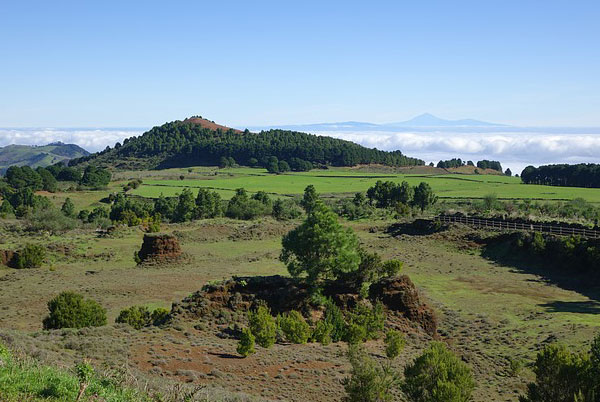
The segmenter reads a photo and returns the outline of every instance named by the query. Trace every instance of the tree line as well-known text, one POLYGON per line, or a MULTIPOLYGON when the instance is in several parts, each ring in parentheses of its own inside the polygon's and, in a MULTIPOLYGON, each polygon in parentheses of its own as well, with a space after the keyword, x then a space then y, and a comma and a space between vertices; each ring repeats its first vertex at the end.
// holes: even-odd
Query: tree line
POLYGON ((390 166, 404 166, 423 165, 425 161, 405 156, 399 151, 388 152, 364 147, 349 141, 299 132, 282 130, 270 130, 257 133, 216 130, 212 130, 193 123, 175 121, 154 128, 140 136, 126 139, 123 144, 117 143, 114 148, 108 148, 97 154, 70 160, 69 165, 74 166, 84 162, 97 160, 107 163, 124 158, 150 158, 155 167, 177 167, 197 165, 218 165, 222 157, 232 158, 240 164, 251 165, 258 163, 267 168, 271 157, 276 157, 280 161, 285 161, 292 169, 294 164, 300 169, 308 169, 307 161, 314 166, 353 166, 359 164, 382 164, 390 166))
POLYGON ((535 184, 572 187, 600 188, 600 164, 591 164, 578 164, 572 165, 566 164, 544 165, 537 168, 533 166, 528 166, 521 172, 521 179, 524 184, 535 184))

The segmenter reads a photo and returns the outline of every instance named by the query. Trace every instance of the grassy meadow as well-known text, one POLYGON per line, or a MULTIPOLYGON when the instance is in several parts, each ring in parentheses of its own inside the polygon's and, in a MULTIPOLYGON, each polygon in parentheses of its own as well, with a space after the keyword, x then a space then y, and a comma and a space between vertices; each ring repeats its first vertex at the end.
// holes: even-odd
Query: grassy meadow
POLYGON ((251 192, 262 191, 281 196, 301 195, 307 185, 313 184, 320 194, 345 194, 365 191, 379 180, 398 182, 406 181, 413 186, 423 181, 429 183, 438 196, 443 199, 453 199, 458 200, 482 198, 489 194, 496 194, 499 199, 566 200, 581 198, 594 203, 600 203, 600 189, 572 188, 522 184, 519 178, 496 175, 481 175, 449 174, 437 175, 366 172, 348 168, 336 168, 306 172, 295 172, 278 175, 268 174, 265 169, 242 168, 220 169, 193 168, 191 173, 186 169, 172 169, 163 173, 163 177, 146 176, 143 183, 138 189, 132 190, 132 194, 144 197, 157 198, 162 194, 166 196, 174 196, 187 187, 192 189, 204 187, 213 189, 220 193, 223 198, 230 199, 236 189, 242 187, 251 192))

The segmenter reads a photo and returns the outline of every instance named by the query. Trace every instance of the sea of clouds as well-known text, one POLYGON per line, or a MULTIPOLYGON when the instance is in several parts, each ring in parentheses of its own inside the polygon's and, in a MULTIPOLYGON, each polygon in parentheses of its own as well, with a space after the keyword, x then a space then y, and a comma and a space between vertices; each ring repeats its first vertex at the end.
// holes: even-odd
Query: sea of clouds
POLYGON ((423 159, 428 163, 456 157, 466 160, 478 161, 482 159, 499 160, 504 168, 509 167, 513 173, 519 173, 528 165, 536 165, 559 163, 600 163, 600 133, 592 133, 588 134, 529 132, 488 133, 434 132, 377 132, 336 132, 318 133, 352 141, 368 147, 374 147, 385 150, 400 150, 406 155, 423 159))
MULTIPOLYGON (((428 163, 455 157, 476 161, 483 159, 500 160, 504 168, 508 167, 515 173, 520 173, 525 166, 555 163, 600 163, 600 132, 596 129, 586 133, 579 130, 575 133, 553 129, 548 132, 539 131, 505 132, 468 132, 430 131, 406 132, 367 131, 353 132, 331 131, 314 133, 350 140, 365 146, 386 150, 400 150, 406 155, 421 158, 428 163)), ((122 141, 126 138, 142 134, 146 128, 69 128, 65 129, 51 128, 0 128, 0 146, 12 144, 37 145, 45 145, 52 142, 74 143, 91 152, 98 151, 122 141)))

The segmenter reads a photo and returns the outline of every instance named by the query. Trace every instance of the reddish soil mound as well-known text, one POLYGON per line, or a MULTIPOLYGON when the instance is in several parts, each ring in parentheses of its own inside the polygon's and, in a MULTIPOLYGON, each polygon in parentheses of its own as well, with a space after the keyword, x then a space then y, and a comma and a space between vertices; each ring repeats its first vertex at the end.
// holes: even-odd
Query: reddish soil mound
POLYGON ((12 266, 13 260, 15 256, 15 252, 10 250, 0 250, 0 262, 4 265, 8 266, 12 266))
POLYGON ((219 130, 225 131, 232 130, 239 133, 242 133, 242 131, 218 124, 212 121, 206 119, 195 117, 191 117, 193 118, 188 118, 184 120, 184 122, 189 123, 197 124, 209 129, 214 130, 221 129, 219 130))
POLYGON ((405 275, 397 277, 383 279, 371 286, 370 291, 370 298, 374 300, 380 300, 391 310, 399 312, 403 314, 410 320, 418 323, 429 335, 434 335, 437 330, 437 320, 433 309, 422 301, 418 291, 408 276, 405 275))
POLYGON ((138 252, 138 256, 142 262, 151 261, 164 261, 178 259, 182 253, 179 243, 176 237, 168 234, 145 234, 141 250, 138 252))
MULTIPOLYGON (((219 314, 225 309, 232 311, 247 311, 259 302, 266 302, 274 314, 295 310, 301 311, 308 316, 318 317, 320 310, 311 303, 308 285, 291 278, 277 275, 265 277, 238 277, 213 285, 207 285, 200 291, 193 294, 179 303, 174 303, 171 312, 172 317, 194 320, 219 314)), ((370 302, 381 300, 390 312, 419 326, 430 335, 435 336, 437 329, 437 322, 433 309, 422 301, 416 288, 407 276, 402 276, 379 281, 371 286, 370 302)), ((323 294, 332 298, 341 309, 353 308, 360 300, 360 296, 352 289, 338 282, 330 282, 323 288, 323 294)))

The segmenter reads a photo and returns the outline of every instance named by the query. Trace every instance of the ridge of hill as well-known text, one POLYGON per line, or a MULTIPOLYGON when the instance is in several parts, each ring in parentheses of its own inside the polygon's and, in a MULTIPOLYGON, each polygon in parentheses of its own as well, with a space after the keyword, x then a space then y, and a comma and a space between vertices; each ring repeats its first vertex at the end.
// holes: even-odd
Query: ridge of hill
POLYGON ((9 145, 4 147, 0 147, 0 172, 4 173, 9 166, 28 166, 35 168, 40 166, 44 167, 55 164, 59 162, 66 162, 72 159, 88 156, 89 152, 75 144, 67 144, 60 142, 55 142, 44 146, 16 145, 9 145))
POLYGON ((425 164, 422 160, 405 156, 399 151, 388 152, 364 147, 350 141, 287 130, 269 130, 258 133, 233 129, 196 116, 182 121, 178 120, 155 127, 139 136, 125 139, 122 144, 118 143, 113 147, 92 155, 72 160, 69 165, 87 163, 121 169, 162 169, 160 168, 218 165, 225 158, 242 165, 258 165, 267 166, 276 157, 276 161, 285 161, 291 165, 309 162, 315 166, 351 166, 374 163, 390 166, 412 166, 425 164))

